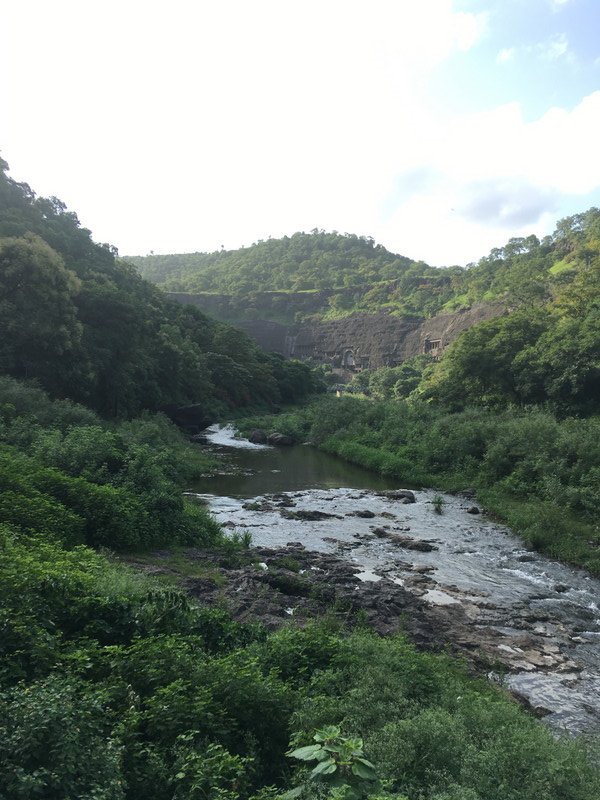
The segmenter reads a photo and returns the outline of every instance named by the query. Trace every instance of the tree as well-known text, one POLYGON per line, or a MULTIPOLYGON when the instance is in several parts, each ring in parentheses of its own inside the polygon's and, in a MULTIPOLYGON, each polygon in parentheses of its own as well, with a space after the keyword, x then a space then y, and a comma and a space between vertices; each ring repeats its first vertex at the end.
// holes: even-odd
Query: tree
POLYGON ((65 268, 63 260, 51 247, 35 234, 29 233, 20 238, 0 239, 0 368, 17 377, 37 377, 54 390, 60 385, 60 373, 67 369, 81 340, 82 327, 78 321, 74 298, 81 285, 75 274, 65 268))

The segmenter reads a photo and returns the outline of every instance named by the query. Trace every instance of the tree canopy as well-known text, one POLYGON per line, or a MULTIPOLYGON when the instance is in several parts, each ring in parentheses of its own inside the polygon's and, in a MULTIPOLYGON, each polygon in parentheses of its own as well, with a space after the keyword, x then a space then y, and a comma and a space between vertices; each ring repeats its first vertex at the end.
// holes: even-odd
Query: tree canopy
POLYGON ((70 397, 108 415, 126 416, 168 404, 202 403, 208 415, 250 403, 269 404, 297 398, 317 388, 308 366, 284 363, 265 353, 245 335, 211 319, 196 309, 171 302, 162 292, 145 281, 131 265, 117 258, 115 248, 93 242, 90 232, 80 226, 77 216, 56 198, 38 198, 28 186, 8 178, 6 162, 0 162, 0 371, 16 377, 35 378, 56 396, 70 397))

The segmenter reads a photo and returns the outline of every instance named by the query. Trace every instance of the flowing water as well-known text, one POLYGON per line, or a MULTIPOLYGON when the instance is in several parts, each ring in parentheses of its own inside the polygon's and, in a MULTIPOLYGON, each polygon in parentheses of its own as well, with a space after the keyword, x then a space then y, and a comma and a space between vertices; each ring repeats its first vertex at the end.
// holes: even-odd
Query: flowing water
POLYGON ((544 710, 550 723, 574 733, 585 731, 600 733, 600 581, 580 570, 560 564, 539 554, 529 552, 511 531, 481 515, 466 513, 473 501, 443 494, 442 514, 436 513, 434 499, 440 494, 428 489, 414 489, 416 502, 409 505, 385 495, 385 490, 399 489, 398 484, 306 446, 275 448, 235 439, 232 426, 215 426, 207 432, 212 451, 223 455, 227 468, 220 474, 200 480, 191 490, 205 498, 218 521, 252 533, 253 544, 274 547, 300 541, 309 549, 336 553, 356 564, 360 580, 389 580, 412 589, 415 568, 429 577, 426 583, 415 583, 414 590, 425 602, 438 606, 460 606, 471 622, 473 643, 492 650, 507 671, 505 683, 534 707, 544 710), (333 516, 317 521, 286 519, 278 507, 259 510, 266 495, 283 494, 294 503, 293 511, 319 511, 333 516), (434 545, 432 552, 417 552, 396 546, 387 536, 406 536, 434 545))

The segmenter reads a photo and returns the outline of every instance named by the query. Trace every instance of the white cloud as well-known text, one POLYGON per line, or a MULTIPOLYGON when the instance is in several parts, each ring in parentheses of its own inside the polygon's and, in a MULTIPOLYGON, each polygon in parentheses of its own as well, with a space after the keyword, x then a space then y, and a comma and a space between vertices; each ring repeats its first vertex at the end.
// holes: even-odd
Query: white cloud
POLYGON ((113 242, 123 253, 210 250, 319 227, 372 235, 393 250, 436 263, 464 263, 534 226, 550 225, 557 193, 581 194, 600 185, 600 163, 593 158, 600 131, 600 92, 588 96, 574 110, 553 109, 535 122, 526 122, 521 108, 513 103, 478 114, 460 115, 431 106, 428 79, 448 58, 465 53, 484 37, 488 17, 456 11, 452 0, 424 0, 412 4, 388 0, 287 0, 174 0, 170 3, 62 0, 33 2, 13 3, 3 17, 9 31, 0 54, 0 72, 14 76, 4 86, 0 113, 3 153, 18 180, 28 180, 40 194, 57 194, 79 213, 98 240, 113 242), (36 26, 29 23, 35 5, 36 26))
POLYGON ((558 11, 568 4, 572 0, 550 0, 550 5, 553 11, 558 11))
POLYGON ((455 12, 452 0, 425 0, 412 4, 388 0, 306 0, 283 3, 279 0, 175 0, 171 3, 57 0, 50 4, 40 1, 12 5, 4 21, 10 33, 0 53, 0 72, 13 75, 13 82, 3 87, 4 154, 17 178, 29 180, 41 194, 57 194, 77 210, 99 239, 115 242, 123 252, 236 246, 262 236, 318 225, 363 230, 372 216, 389 154, 400 148, 407 129, 424 124, 423 97, 430 72, 450 56, 471 48, 485 30, 486 15, 455 12), (34 5, 37 25, 29 25, 34 5))
POLYGON ((584 195, 600 187, 600 161, 594 158, 595 143, 600 135, 600 90, 586 97, 572 111, 555 107, 533 122, 525 122, 521 107, 516 103, 505 105, 488 112, 469 115, 454 120, 448 127, 414 143, 411 151, 413 158, 404 165, 407 173, 425 165, 436 174, 434 188, 428 183, 398 205, 378 234, 385 243, 400 238, 407 254, 437 263, 447 263, 474 260, 508 237, 546 231, 555 219, 558 197, 584 195), (427 237, 425 230, 437 231, 436 237, 427 237), (395 228, 403 230, 401 237, 394 237, 395 228))
POLYGON ((569 44, 565 34, 556 34, 545 41, 538 44, 534 48, 541 58, 550 61, 555 61, 565 57, 570 60, 574 57, 569 49, 569 44))
POLYGON ((514 47, 510 47, 508 48, 504 48, 499 51, 496 57, 496 62, 500 64, 508 62, 514 60, 515 55, 516 51, 514 47))
POLYGON ((497 54, 496 59, 496 64, 504 64, 514 60, 519 53, 531 55, 542 61, 551 62, 555 62, 561 59, 572 64, 575 63, 575 57, 573 52, 570 48, 568 39, 564 33, 556 34, 541 42, 534 44, 523 46, 519 48, 513 46, 501 49, 497 54))

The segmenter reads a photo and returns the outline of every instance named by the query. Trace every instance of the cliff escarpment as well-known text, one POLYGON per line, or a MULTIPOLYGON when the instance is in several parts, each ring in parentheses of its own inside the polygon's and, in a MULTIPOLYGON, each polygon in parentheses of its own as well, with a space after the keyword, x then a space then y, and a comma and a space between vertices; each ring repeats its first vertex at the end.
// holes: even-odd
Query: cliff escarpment
POLYGON ((396 365, 416 355, 427 353, 436 358, 461 333, 474 325, 502 314, 505 308, 500 304, 478 304, 455 313, 439 314, 427 319, 420 317, 404 317, 382 311, 372 314, 357 312, 335 320, 307 320, 297 324, 268 318, 277 306, 289 318, 295 310, 301 314, 322 306, 322 292, 304 293, 270 293, 266 300, 262 299, 252 307, 242 307, 238 298, 230 298, 226 295, 170 293, 170 297, 180 303, 197 306, 202 310, 238 327, 253 338, 267 351, 280 353, 286 357, 313 361, 352 371, 396 365))

